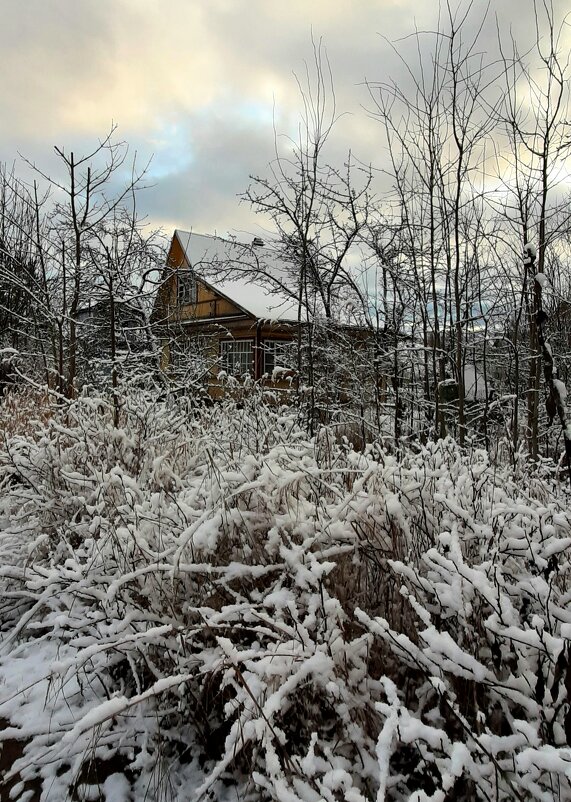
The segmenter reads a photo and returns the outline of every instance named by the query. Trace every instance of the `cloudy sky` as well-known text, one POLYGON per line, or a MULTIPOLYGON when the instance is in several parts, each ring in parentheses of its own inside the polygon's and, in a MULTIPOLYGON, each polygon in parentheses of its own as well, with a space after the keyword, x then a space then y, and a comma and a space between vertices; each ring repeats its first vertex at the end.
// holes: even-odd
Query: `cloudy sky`
MULTIPOLYGON (((116 123, 119 138, 127 140, 142 164, 152 156, 149 174, 151 186, 141 198, 140 207, 154 224, 163 225, 167 234, 175 225, 204 233, 261 232, 259 219, 236 197, 247 188, 250 174, 264 175, 274 152, 274 133, 295 136, 301 105, 295 74, 301 78, 312 59, 312 39, 323 41, 333 72, 338 113, 344 113, 335 130, 331 158, 341 158, 348 148, 361 160, 382 168, 383 154, 380 127, 366 111, 371 105, 365 81, 404 80, 404 67, 385 39, 397 41, 418 28, 425 31, 436 26, 438 0, 141 0, 2 0, 0 95, 0 160, 12 164, 20 153, 51 173, 58 172, 53 145, 85 153, 116 123)), ((533 0, 495 0, 493 11, 528 46, 533 25, 533 0)), ((490 14, 488 42, 493 49, 495 19, 490 14)), ((474 0, 475 17, 487 7, 483 0, 474 0)), ((397 50, 406 55, 409 39, 397 43, 397 50)), ((567 1, 557 0, 563 11, 567 1)))

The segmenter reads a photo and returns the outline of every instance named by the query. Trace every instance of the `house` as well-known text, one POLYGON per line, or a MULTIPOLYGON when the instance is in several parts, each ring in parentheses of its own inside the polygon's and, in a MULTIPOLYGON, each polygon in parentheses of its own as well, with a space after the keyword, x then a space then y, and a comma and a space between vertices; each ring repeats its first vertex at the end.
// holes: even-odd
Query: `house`
POLYGON ((262 380, 277 387, 290 387, 286 381, 277 381, 278 372, 283 375, 294 366, 291 347, 299 327, 299 305, 294 293, 289 289, 287 265, 257 238, 248 244, 177 230, 173 236, 151 320, 162 347, 161 368, 169 375, 189 385, 202 384, 213 398, 221 395, 228 378, 262 380))

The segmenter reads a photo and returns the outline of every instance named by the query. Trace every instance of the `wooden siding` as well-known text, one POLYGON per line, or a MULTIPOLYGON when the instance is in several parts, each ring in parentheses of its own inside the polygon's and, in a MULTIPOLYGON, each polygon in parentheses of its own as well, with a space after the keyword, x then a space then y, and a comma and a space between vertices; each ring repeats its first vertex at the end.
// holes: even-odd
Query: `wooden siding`
POLYGON ((174 235, 167 259, 167 269, 171 269, 171 275, 167 276, 159 294, 156 317, 164 324, 197 320, 209 320, 216 318, 240 316, 247 317, 246 313, 233 303, 199 280, 197 280, 197 294, 196 303, 179 306, 177 302, 177 269, 191 269, 178 238, 174 235))
MULTIPOLYGON (((252 341, 253 351, 253 379, 260 380, 263 374, 263 343, 265 339, 291 341, 296 337, 296 325, 258 320, 218 293, 202 281, 197 280, 196 302, 179 306, 177 302, 177 270, 191 268, 177 236, 173 236, 169 251, 162 285, 159 291, 152 318, 162 342, 161 369, 168 374, 172 364, 172 348, 177 342, 199 336, 206 345, 202 351, 213 365, 205 384, 211 397, 218 398, 227 393, 227 388, 218 377, 219 369, 218 359, 221 341, 233 339, 248 339, 252 341)), ((263 385, 272 390, 291 390, 292 383, 287 381, 272 382, 266 379, 263 385)))

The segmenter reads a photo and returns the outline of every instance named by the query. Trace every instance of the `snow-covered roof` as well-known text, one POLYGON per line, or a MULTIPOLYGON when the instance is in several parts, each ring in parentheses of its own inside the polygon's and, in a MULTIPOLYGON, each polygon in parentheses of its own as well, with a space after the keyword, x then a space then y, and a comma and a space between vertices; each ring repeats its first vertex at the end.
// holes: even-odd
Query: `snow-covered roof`
POLYGON ((247 244, 226 240, 219 237, 202 235, 177 229, 175 234, 185 254, 186 260, 199 279, 203 280, 211 287, 248 313, 259 319, 292 322, 298 321, 298 305, 294 291, 290 291, 286 265, 270 247, 254 244, 247 244))

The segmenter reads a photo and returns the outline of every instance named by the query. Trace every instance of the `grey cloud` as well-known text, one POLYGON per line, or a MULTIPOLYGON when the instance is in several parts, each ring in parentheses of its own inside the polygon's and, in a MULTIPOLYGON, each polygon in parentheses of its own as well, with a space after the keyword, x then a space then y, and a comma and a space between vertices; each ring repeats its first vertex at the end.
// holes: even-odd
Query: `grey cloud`
MULTIPOLYGON (((235 197, 247 187, 249 173, 264 175, 273 153, 272 117, 275 103, 276 126, 279 133, 295 135, 301 104, 293 72, 302 78, 305 62, 312 66, 311 37, 323 39, 334 75, 337 112, 350 114, 341 118, 328 147, 328 158, 341 163, 350 147, 358 159, 380 166, 383 161, 380 127, 366 114, 371 102, 364 80, 376 82, 393 77, 401 86, 406 86, 406 65, 414 62, 417 48, 412 38, 403 38, 415 28, 430 30, 435 26, 437 4, 400 0, 290 0, 289 4, 254 0, 211 0, 207 3, 171 0, 168 5, 161 0, 4 0, 0 44, 3 60, 0 100, 3 112, 0 124, 0 160, 12 161, 19 150, 51 172, 60 169, 51 152, 54 143, 86 152, 114 119, 120 124, 118 135, 128 140, 144 162, 155 149, 157 156, 150 173, 155 186, 141 196, 141 208, 154 220, 168 225, 195 226, 204 231, 237 227, 255 228, 260 222, 235 197), (397 41, 394 51, 382 37, 397 41)), ((503 26, 512 27, 524 50, 533 42, 532 0, 503 0, 496 7, 503 26)), ((494 54, 496 45, 495 12, 491 9, 482 40, 482 49, 494 54)), ((476 3, 466 28, 466 36, 477 28, 484 3, 476 3)), ((558 11, 565 11, 565 0, 555 0, 558 11)))
POLYGON ((207 232, 216 228, 223 234, 225 230, 246 225, 251 228, 257 226, 249 209, 240 205, 238 195, 247 189, 250 173, 263 169, 272 157, 273 135, 271 127, 250 125, 230 114, 215 116, 193 116, 184 120, 184 133, 191 156, 186 167, 160 176, 153 180, 153 166, 150 171, 150 179, 155 185, 141 198, 141 206, 149 216, 163 223, 193 228, 201 232, 207 232))
POLYGON ((103 87, 110 78, 109 67, 113 59, 114 43, 112 19, 108 13, 108 5, 94 0, 79 0, 75 3, 62 0, 30 0, 22 2, 6 0, 2 8, 2 25, 0 29, 0 51, 2 55, 2 80, 0 88, 0 100, 3 112, 0 122, 0 146, 4 147, 11 134, 42 142, 48 134, 52 136, 60 130, 67 113, 67 105, 81 95, 82 85, 88 92, 95 76, 103 87))

